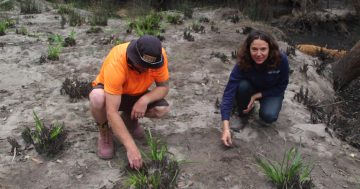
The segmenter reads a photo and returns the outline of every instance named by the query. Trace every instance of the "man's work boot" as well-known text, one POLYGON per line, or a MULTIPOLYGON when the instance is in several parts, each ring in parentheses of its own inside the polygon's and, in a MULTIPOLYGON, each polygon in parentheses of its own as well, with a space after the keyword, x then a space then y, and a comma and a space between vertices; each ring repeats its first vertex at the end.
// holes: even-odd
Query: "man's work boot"
POLYGON ((127 128, 129 132, 133 137, 133 138, 138 139, 142 139, 144 136, 144 132, 145 134, 143 127, 139 124, 138 120, 131 120, 129 115, 125 112, 121 114, 121 117, 127 128))
POLYGON ((113 158, 114 154, 114 150, 113 137, 112 131, 109 127, 107 123, 106 123, 102 125, 99 125, 99 131, 98 144, 98 148, 97 155, 102 159, 109 159, 113 158))

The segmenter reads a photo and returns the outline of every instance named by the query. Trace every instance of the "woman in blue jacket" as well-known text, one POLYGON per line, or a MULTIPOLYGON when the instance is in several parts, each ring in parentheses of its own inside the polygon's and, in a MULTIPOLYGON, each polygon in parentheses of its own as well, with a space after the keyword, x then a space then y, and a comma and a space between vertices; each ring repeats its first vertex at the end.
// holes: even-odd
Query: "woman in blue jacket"
POLYGON ((255 100, 260 101, 260 107, 259 116, 265 123, 271 123, 277 120, 281 108, 285 90, 288 84, 289 78, 289 65, 286 55, 280 52, 278 44, 271 35, 263 31, 255 30, 249 34, 245 41, 239 49, 237 57, 237 62, 231 73, 226 87, 224 92, 221 107, 221 113, 223 124, 223 133, 221 139, 225 146, 229 146, 232 144, 229 123, 229 119, 234 104, 238 107, 240 117, 244 117, 253 109, 255 100))

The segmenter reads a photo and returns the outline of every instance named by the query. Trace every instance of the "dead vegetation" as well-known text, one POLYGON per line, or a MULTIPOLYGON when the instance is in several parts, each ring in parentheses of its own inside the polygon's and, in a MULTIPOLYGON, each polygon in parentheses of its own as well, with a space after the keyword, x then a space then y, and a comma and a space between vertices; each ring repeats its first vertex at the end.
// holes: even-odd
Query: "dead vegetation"
POLYGON ((69 95, 70 99, 73 101, 77 99, 86 98, 87 98, 92 88, 91 82, 87 81, 81 81, 77 79, 66 78, 61 87, 60 92, 63 95, 69 95))

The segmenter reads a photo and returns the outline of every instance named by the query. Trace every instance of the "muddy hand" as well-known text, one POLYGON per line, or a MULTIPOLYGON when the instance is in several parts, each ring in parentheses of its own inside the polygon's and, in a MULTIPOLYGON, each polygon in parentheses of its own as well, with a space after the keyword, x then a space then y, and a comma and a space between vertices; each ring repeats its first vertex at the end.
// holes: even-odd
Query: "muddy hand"
POLYGON ((228 147, 230 147, 232 144, 231 134, 229 129, 225 129, 223 132, 222 137, 221 139, 224 145, 228 147))

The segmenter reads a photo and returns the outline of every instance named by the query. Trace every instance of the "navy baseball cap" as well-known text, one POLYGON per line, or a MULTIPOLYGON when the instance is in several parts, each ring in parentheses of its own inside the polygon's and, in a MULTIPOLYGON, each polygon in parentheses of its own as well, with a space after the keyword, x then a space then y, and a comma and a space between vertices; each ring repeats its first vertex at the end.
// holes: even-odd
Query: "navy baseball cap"
POLYGON ((164 58, 162 54, 162 48, 160 40, 156 37, 148 35, 144 35, 139 38, 139 39, 131 41, 127 48, 127 56, 129 60, 133 63, 138 64, 145 68, 154 68, 152 69, 160 68, 164 63, 164 58))

